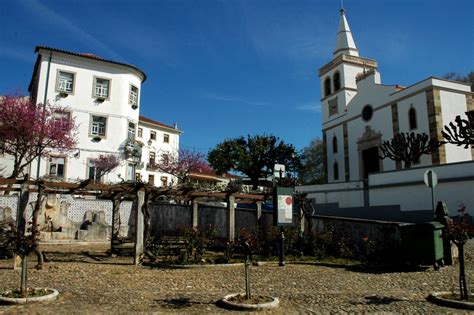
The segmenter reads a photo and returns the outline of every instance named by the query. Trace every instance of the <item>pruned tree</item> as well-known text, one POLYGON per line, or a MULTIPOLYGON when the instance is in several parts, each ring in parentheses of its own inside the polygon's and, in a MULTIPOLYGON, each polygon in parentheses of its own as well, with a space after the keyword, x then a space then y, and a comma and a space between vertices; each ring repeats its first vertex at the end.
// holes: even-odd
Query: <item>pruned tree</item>
POLYGON ((470 238, 468 233, 469 225, 468 217, 466 214, 466 208, 464 204, 461 204, 458 210, 459 216, 459 220, 449 223, 447 229, 448 233, 448 238, 456 245, 458 249, 459 263, 459 278, 460 300, 469 300, 469 293, 467 283, 465 268, 465 253, 464 246, 469 239, 470 238))
POLYGON ((205 159, 205 157, 202 153, 185 149, 180 149, 178 152, 174 151, 165 151, 160 154, 157 161, 153 164, 148 166, 152 170, 167 173, 177 177, 179 182, 184 182, 192 171, 207 171, 211 170, 205 159))
POLYGON ((115 169, 120 165, 120 161, 118 157, 114 154, 102 154, 95 158, 91 159, 90 161, 92 165, 94 165, 95 169, 94 180, 99 181, 101 178, 115 169))
POLYGON ((0 151, 13 156, 13 169, 10 178, 16 178, 22 175, 24 169, 36 158, 52 152, 63 152, 72 149, 76 144, 76 129, 74 120, 69 116, 66 108, 57 106, 53 107, 48 104, 43 106, 31 103, 28 97, 16 96, 7 96, 0 100, 0 151))
POLYGON ((430 154, 437 151, 439 147, 443 143, 432 137, 429 137, 426 133, 418 134, 412 133, 398 133, 390 140, 383 141, 383 142, 380 146, 382 153, 378 158, 383 159, 387 158, 399 162, 404 162, 405 168, 410 168, 413 163, 419 160, 422 155, 426 154, 430 154))
POLYGON ((232 171, 240 172, 249 177, 253 189, 257 189, 260 178, 267 177, 272 174, 275 163, 286 165, 286 171, 297 171, 300 164, 299 156, 293 146, 285 143, 274 136, 270 135, 257 135, 255 136, 240 137, 226 140, 218 145, 208 153, 208 160, 213 169, 220 174, 232 171))
POLYGON ((324 166, 324 162, 326 158, 324 144, 320 138, 316 138, 311 140, 310 144, 302 150, 301 159, 301 165, 299 171, 299 175, 300 179, 303 183, 308 185, 313 184, 324 184, 326 181, 326 176, 324 166))
POLYGON ((464 148, 474 147, 474 110, 466 112, 467 119, 462 119, 460 115, 457 115, 455 119, 455 123, 451 122, 447 125, 444 126, 444 130, 442 132, 443 137, 446 139, 446 143, 450 143, 459 146, 464 146, 464 148))

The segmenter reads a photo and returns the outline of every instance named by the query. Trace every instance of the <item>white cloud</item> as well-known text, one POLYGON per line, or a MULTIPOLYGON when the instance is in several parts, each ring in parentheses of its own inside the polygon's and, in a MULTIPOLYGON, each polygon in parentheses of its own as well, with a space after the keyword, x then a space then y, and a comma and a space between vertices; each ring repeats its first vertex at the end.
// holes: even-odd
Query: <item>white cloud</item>
POLYGON ((228 102, 242 103, 244 104, 256 106, 267 106, 268 104, 267 102, 248 100, 237 97, 229 96, 218 95, 213 93, 205 93, 204 95, 203 93, 203 98, 219 101, 228 102))
POLYGON ((316 113, 320 113, 321 111, 321 103, 317 101, 315 102, 310 102, 298 105, 299 106, 296 106, 297 109, 303 111, 307 111, 316 113))
POLYGON ((32 58, 33 54, 33 53, 34 52, 30 51, 29 52, 25 50, 20 48, 16 48, 8 47, 10 45, 2 44, 0 42, 0 56, 4 56, 4 57, 16 59, 21 61, 31 63, 34 59, 32 58))
POLYGON ((24 0, 20 2, 27 10, 31 11, 34 16, 54 25, 56 25, 58 30, 64 30, 70 33, 70 36, 84 43, 89 47, 95 47, 107 54, 108 58, 119 60, 124 60, 120 55, 97 38, 83 30, 82 28, 76 25, 64 16, 57 13, 39 1, 37 0, 24 0))

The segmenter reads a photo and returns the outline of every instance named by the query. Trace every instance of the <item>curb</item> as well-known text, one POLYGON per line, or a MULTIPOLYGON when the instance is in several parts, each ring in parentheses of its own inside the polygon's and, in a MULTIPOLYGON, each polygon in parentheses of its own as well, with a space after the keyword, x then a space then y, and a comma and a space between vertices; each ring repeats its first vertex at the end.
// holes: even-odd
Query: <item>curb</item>
MULTIPOLYGON (((445 296, 451 296, 453 292, 444 291, 440 291, 442 292, 434 292, 429 295, 427 299, 427 300, 431 302, 439 305, 448 307, 461 309, 474 310, 474 303, 472 302, 453 300, 445 298, 445 296)), ((470 293, 468 297, 474 297, 474 293, 470 293)))
POLYGON ((243 263, 222 264, 206 264, 198 265, 200 264, 192 265, 185 265, 165 264, 161 264, 159 263, 155 265, 149 265, 149 267, 154 268, 158 268, 179 269, 190 269, 211 268, 217 268, 222 267, 227 268, 232 267, 243 266, 243 263))
MULTIPOLYGON (((37 297, 17 298, 11 298, 0 296, 0 303, 5 304, 23 304, 41 302, 49 301, 55 299, 59 294, 59 293, 56 289, 46 288, 48 290, 53 291, 52 293, 42 296, 37 297)), ((34 288, 37 290, 43 288, 34 288)), ((6 291, 5 293, 12 292, 10 291, 6 291)))
POLYGON ((226 309, 239 310, 254 311, 272 309, 279 307, 279 298, 269 296, 272 300, 271 302, 255 304, 242 304, 229 301, 230 298, 241 295, 242 296, 246 295, 242 293, 238 293, 232 294, 227 295, 222 299, 217 302, 217 305, 226 309))

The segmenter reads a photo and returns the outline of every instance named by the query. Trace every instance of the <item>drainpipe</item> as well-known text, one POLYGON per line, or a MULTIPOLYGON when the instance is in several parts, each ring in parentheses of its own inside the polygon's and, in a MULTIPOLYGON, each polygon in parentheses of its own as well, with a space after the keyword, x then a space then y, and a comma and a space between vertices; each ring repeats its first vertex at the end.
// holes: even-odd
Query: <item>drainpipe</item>
MULTIPOLYGON (((45 109, 45 105, 46 107, 48 89, 50 72, 50 68, 52 57, 52 52, 50 52, 50 56, 49 57, 47 70, 46 79, 44 96, 43 105, 43 112, 45 109)), ((37 180, 39 179, 41 160, 41 156, 38 154, 37 170, 36 179, 37 180)), ((37 152, 39 153, 39 146, 37 148, 37 152)))

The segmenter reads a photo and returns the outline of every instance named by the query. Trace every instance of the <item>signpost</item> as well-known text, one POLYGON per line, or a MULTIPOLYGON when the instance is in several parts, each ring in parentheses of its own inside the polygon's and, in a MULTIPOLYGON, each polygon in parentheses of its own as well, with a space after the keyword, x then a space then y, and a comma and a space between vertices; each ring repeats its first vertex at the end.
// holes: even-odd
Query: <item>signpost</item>
POLYGON ((424 174, 424 181, 426 186, 431 188, 432 205, 433 213, 435 212, 435 200, 434 189, 438 182, 437 174, 431 169, 428 169, 424 174))
POLYGON ((279 266, 285 266, 284 255, 284 227, 293 225, 293 188, 283 187, 276 187, 274 191, 274 225, 280 227, 280 235, 279 266))

